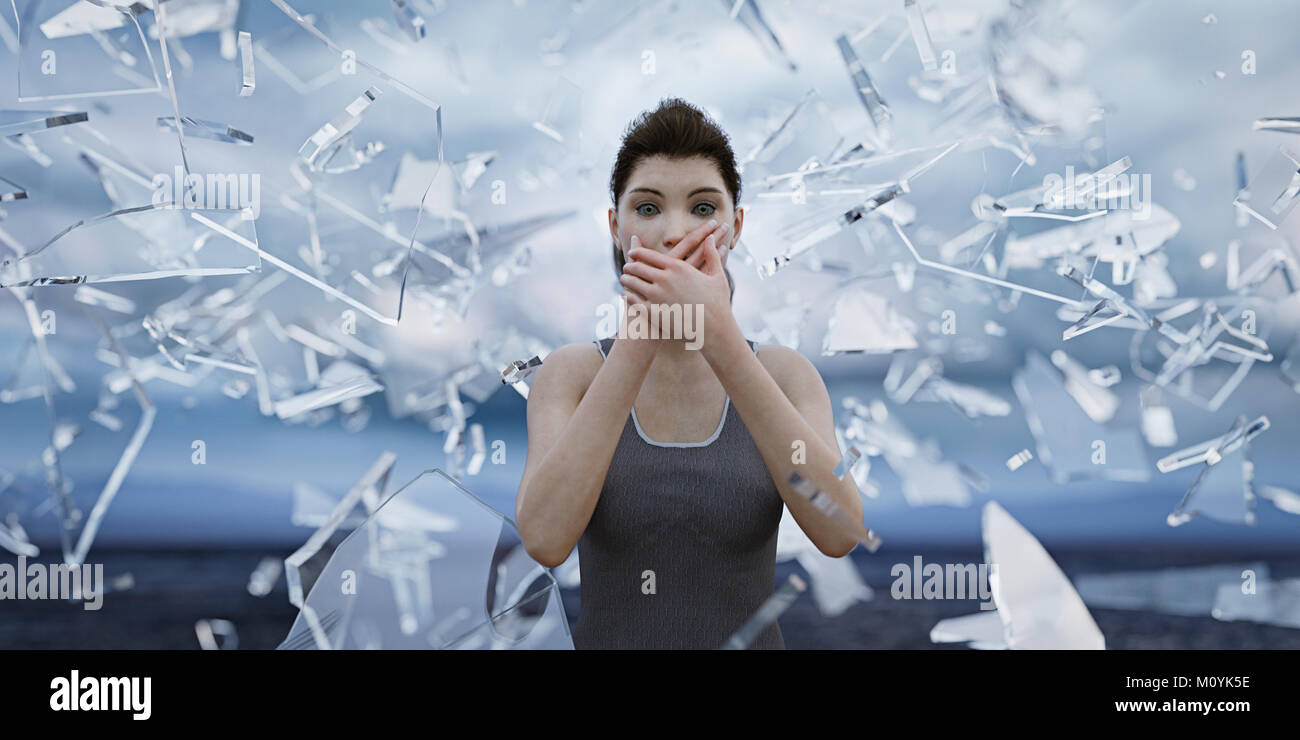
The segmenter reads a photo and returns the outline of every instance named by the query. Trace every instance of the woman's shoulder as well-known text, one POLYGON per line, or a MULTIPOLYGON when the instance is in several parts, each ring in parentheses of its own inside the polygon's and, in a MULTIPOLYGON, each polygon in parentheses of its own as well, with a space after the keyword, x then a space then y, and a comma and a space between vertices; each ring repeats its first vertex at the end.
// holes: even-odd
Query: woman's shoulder
POLYGON ((777 344, 754 344, 756 355, 760 362, 781 388, 787 390, 793 386, 806 384, 815 379, 820 382, 820 376, 814 364, 805 356, 796 350, 786 346, 777 344))
POLYGON ((585 392, 599 370, 602 360, 599 348, 592 342, 577 342, 561 345, 545 356, 533 379, 532 386, 562 386, 580 394, 585 392))

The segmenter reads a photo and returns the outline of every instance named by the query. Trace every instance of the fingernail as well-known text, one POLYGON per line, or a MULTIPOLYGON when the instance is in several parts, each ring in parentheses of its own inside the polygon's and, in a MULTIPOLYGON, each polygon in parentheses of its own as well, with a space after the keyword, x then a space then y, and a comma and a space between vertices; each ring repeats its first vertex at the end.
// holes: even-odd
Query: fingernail
POLYGON ((731 228, 731 224, 727 223, 722 225, 722 230, 724 233, 728 232, 731 228))
POLYGON ((711 220, 710 219, 709 226, 712 228, 716 228, 718 225, 718 221, 715 219, 711 220))

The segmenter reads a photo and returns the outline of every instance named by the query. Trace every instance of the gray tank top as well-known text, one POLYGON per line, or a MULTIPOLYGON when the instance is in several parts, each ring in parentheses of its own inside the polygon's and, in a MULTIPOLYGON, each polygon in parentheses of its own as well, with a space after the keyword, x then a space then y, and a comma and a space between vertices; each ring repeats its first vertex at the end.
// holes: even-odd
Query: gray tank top
MULTIPOLYGON (((774 591, 777 532, 784 504, 759 451, 728 397, 717 429, 707 441, 696 443, 652 442, 642 430, 633 410, 624 426, 594 512, 578 544, 580 568, 580 616, 572 635, 576 649, 719 649, 774 591)), ((773 622, 751 645, 757 649, 785 649, 779 626, 773 622)), ((596 342, 605 358, 615 339, 596 342)))

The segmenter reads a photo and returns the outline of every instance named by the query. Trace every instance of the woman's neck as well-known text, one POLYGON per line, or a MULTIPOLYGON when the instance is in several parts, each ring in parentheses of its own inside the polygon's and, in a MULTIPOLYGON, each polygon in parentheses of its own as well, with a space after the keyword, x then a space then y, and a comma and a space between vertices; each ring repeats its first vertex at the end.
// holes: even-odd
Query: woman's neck
POLYGON ((712 373, 712 369, 698 349, 689 349, 685 340, 664 340, 656 355, 651 368, 658 374, 677 380, 688 380, 712 373))

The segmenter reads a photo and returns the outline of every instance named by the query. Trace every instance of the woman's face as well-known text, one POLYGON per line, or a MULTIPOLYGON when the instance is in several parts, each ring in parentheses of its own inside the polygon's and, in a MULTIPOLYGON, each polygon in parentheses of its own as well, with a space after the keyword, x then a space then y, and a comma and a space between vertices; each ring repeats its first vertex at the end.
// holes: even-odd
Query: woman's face
POLYGON ((635 166, 616 209, 609 209, 610 234, 626 256, 631 247, 631 236, 636 235, 643 247, 666 253, 688 234, 710 220, 731 224, 732 228, 719 245, 724 264, 732 246, 739 237, 743 221, 743 209, 736 208, 715 163, 706 157, 672 159, 661 155, 655 155, 644 159, 635 166))

